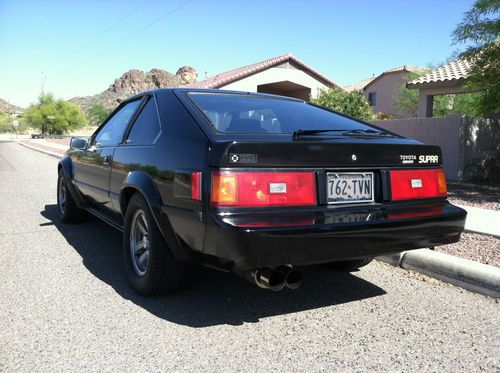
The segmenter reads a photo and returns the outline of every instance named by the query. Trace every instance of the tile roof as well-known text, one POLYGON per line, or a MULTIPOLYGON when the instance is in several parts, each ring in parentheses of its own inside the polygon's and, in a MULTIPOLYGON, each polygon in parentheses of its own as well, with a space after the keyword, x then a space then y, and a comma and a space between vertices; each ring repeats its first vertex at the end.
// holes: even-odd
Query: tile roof
POLYGON ((201 81, 197 82, 190 86, 190 88, 220 88, 220 87, 241 79, 272 67, 287 61, 291 61, 308 71, 327 84, 327 85, 340 87, 339 85, 328 78, 324 75, 315 70, 298 59, 291 54, 286 54, 266 60, 250 65, 239 68, 218 74, 201 81))
POLYGON ((380 75, 371 77, 372 78, 365 79, 351 85, 344 87, 345 90, 349 92, 356 90, 363 90, 373 82, 379 79, 385 75, 390 73, 406 71, 407 72, 421 72, 424 70, 421 68, 416 66, 406 65, 401 66, 389 69, 381 73, 380 75))
POLYGON ((465 60, 456 60, 444 65, 439 67, 422 76, 419 78, 412 81, 407 84, 407 88, 418 88, 423 85, 434 84, 442 82, 447 82, 464 80, 467 78, 470 67, 470 63, 465 60))
POLYGON ((375 77, 370 77, 372 78, 368 78, 355 83, 344 87, 344 90, 348 92, 359 90, 363 90, 369 83, 375 79, 375 77))
POLYGON ((403 71, 414 72, 418 72, 423 71, 423 69, 417 66, 408 65, 405 65, 397 67, 384 71, 383 74, 388 73, 403 71))

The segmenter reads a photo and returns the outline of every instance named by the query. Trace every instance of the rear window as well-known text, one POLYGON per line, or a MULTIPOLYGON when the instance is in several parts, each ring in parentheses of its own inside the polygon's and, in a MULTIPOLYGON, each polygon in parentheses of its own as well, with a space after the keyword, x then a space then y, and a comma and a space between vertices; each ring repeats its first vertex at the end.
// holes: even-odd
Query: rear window
POLYGON ((205 115, 216 130, 220 132, 235 133, 254 133, 291 134, 299 129, 306 130, 325 130, 329 129, 347 130, 368 129, 371 128, 362 123, 300 101, 283 98, 274 98, 248 94, 207 93, 201 92, 192 92, 188 95, 195 104, 205 115))

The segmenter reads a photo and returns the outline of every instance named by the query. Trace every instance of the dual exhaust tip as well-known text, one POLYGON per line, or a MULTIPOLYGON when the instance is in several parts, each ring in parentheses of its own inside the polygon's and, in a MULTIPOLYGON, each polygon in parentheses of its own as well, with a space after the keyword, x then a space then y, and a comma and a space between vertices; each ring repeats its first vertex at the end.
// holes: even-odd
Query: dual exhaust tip
POLYGON ((291 289, 296 289, 302 285, 302 273, 291 266, 280 266, 273 268, 269 267, 267 268, 257 269, 251 272, 251 279, 257 286, 274 291, 281 291, 285 286, 291 289))

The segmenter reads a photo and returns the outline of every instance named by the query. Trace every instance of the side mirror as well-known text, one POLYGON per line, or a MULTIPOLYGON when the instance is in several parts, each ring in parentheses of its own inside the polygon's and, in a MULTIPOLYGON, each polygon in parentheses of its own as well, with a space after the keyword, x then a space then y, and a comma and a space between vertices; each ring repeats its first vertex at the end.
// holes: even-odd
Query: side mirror
POLYGON ((70 148, 74 150, 82 150, 86 149, 88 142, 88 138, 78 137, 72 137, 70 143, 70 148))

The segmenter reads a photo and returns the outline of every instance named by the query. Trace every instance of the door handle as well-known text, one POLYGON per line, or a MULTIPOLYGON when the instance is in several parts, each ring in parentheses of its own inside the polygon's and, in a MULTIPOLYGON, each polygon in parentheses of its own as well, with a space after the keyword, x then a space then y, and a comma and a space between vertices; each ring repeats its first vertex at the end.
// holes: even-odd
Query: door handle
POLYGON ((104 156, 103 157, 103 165, 109 165, 111 160, 111 156, 110 155, 106 155, 104 156))

